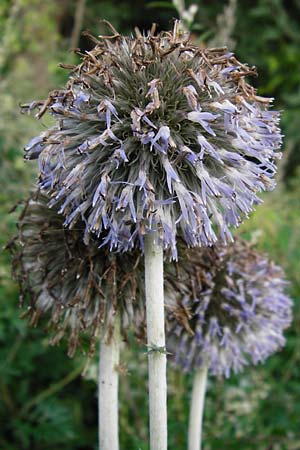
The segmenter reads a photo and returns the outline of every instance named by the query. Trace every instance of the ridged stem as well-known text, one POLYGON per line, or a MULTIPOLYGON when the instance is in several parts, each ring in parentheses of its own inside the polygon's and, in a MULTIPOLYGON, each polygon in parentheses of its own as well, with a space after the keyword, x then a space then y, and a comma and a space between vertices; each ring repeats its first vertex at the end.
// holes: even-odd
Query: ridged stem
POLYGON ((163 263, 163 249, 156 244, 157 240, 157 234, 153 233, 145 238, 145 277, 146 299, 147 336, 148 350, 149 407, 150 441, 150 450, 167 450, 167 392, 166 369, 164 314, 163 263))

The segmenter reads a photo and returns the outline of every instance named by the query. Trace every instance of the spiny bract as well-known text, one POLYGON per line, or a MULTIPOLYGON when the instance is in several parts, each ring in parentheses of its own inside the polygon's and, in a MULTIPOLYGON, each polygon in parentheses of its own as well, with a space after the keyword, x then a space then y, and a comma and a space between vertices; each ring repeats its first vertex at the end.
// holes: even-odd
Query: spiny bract
POLYGON ((65 217, 65 226, 72 227, 79 220, 85 221, 85 241, 91 232, 102 237, 103 245, 109 244, 111 249, 125 251, 137 245, 143 248, 144 234, 158 229, 161 243, 165 248, 171 248, 173 257, 177 258, 176 238, 179 231, 189 246, 212 245, 220 234, 223 240, 231 240, 230 225, 238 226, 258 202, 257 192, 273 188, 272 178, 276 170, 274 159, 281 144, 278 112, 268 110, 271 100, 257 96, 255 89, 245 82, 245 76, 255 74, 255 70, 240 62, 224 48, 206 49, 194 45, 186 34, 180 33, 176 22, 173 32, 123 37, 118 34, 97 40, 93 50, 86 52, 80 64, 72 68, 69 81, 64 89, 51 92, 47 100, 24 105, 25 112, 39 107, 38 118, 47 111, 56 118, 56 125, 32 140, 25 148, 27 159, 39 158, 40 176, 40 187, 51 195, 51 205, 59 205, 59 210, 65 217))
POLYGON ((170 358, 176 366, 187 371, 207 365, 212 374, 229 376, 231 370, 237 372, 250 362, 256 364, 265 360, 268 356, 282 347, 285 342, 283 330, 289 326, 291 319, 291 301, 284 293, 286 285, 282 270, 250 247, 248 243, 238 240, 229 246, 220 245, 202 250, 194 249, 179 251, 179 259, 176 277, 171 264, 165 268, 172 271, 167 276, 166 290, 167 318, 168 333, 167 338, 167 349, 174 355, 170 358))
POLYGON ((135 329, 143 329, 144 316, 143 273, 137 274, 140 258, 138 251, 122 255, 110 253, 108 249, 99 249, 99 243, 92 238, 87 247, 82 240, 82 232, 83 224, 78 222, 75 230, 65 229, 62 224, 63 218, 54 210, 47 207, 48 198, 36 192, 25 204, 19 220, 19 232, 10 246, 13 256, 13 272, 19 283, 21 291, 21 305, 25 299, 29 310, 24 314, 31 316, 31 324, 35 325, 42 316, 49 319, 48 328, 52 330, 53 337, 51 341, 55 345, 64 335, 69 333, 69 355, 73 356, 83 334, 90 337, 90 352, 93 352, 97 336, 101 330, 107 331, 109 338, 116 312, 120 312, 123 336, 132 324, 135 329))

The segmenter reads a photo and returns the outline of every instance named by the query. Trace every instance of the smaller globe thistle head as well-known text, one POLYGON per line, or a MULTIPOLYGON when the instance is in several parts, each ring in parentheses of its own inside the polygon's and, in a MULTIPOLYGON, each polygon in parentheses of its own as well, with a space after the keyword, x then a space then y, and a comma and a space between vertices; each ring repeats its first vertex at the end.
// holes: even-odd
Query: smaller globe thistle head
POLYGON ((111 254, 106 247, 99 249, 99 242, 91 237, 88 247, 82 240, 82 223, 78 222, 75 230, 70 230, 63 227, 63 219, 55 210, 47 208, 48 198, 37 192, 30 197, 23 208, 18 224, 19 232, 9 247, 13 254, 13 274, 19 283, 21 294, 21 305, 27 302, 27 310, 23 316, 31 316, 30 325, 36 325, 41 317, 48 318, 48 328, 52 335, 51 342, 57 344, 65 334, 69 334, 69 356, 73 356, 80 341, 80 337, 90 337, 90 355, 94 350, 96 339, 100 332, 106 332, 109 341, 116 313, 120 312, 122 332, 124 337, 131 326, 135 330, 142 330, 144 321, 143 281, 143 273, 138 274, 140 255, 136 252, 125 254, 111 254))
POLYGON ((97 40, 94 48, 82 56, 82 63, 73 67, 66 88, 51 92, 46 102, 35 102, 24 106, 24 112, 39 108, 38 119, 48 112, 55 118, 56 124, 33 139, 25 148, 27 159, 39 159, 40 187, 51 196, 51 205, 56 205, 65 218, 64 224, 71 228, 81 219, 85 223, 85 240, 89 233, 94 233, 113 249, 126 251, 138 246, 143 247, 145 233, 159 231, 161 245, 171 249, 173 258, 177 258, 177 235, 181 235, 189 246, 210 246, 220 237, 224 241, 232 241, 230 226, 237 227, 260 200, 257 193, 274 188, 275 159, 280 156, 281 137, 278 112, 270 110, 272 99, 257 96, 255 89, 246 82, 246 76, 257 74, 255 70, 240 62, 225 48, 201 48, 191 42, 188 35, 180 33, 177 22, 172 32, 124 37, 117 34, 97 40))
POLYGON ((285 293, 286 283, 282 270, 271 262, 265 256, 254 251, 248 243, 239 239, 227 246, 219 244, 211 248, 201 249, 181 250, 177 269, 177 278, 175 278, 174 266, 167 265, 165 292, 167 308, 167 349, 173 354, 172 360, 175 365, 185 371, 207 366, 212 374, 218 376, 224 375, 228 377, 231 371, 238 372, 250 363, 256 364, 263 361, 270 355, 280 349, 285 343, 283 332, 291 323, 292 303, 285 293))

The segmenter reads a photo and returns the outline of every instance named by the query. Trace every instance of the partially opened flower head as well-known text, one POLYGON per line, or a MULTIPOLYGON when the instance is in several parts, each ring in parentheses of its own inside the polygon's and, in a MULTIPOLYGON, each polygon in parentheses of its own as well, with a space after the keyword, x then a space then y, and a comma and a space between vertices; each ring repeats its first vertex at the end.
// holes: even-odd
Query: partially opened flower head
POLYGON ((167 265, 166 300, 168 311, 167 323, 168 327, 167 348, 173 354, 172 359, 176 366, 185 371, 207 366, 212 374, 229 376, 231 371, 237 372, 250 363, 256 364, 263 361, 270 355, 280 349, 286 343, 282 332, 289 326, 291 319, 291 301, 285 293, 286 284, 282 270, 262 255, 253 250, 246 241, 238 240, 229 246, 219 245, 202 250, 194 249, 180 251, 176 279, 173 266, 167 265))
POLYGON ((180 33, 177 22, 173 31, 134 37, 124 37, 117 34, 97 40, 94 49, 82 56, 82 62, 73 68, 65 88, 51 92, 47 100, 24 106, 24 111, 39 108, 38 118, 48 111, 55 118, 56 124, 26 145, 26 159, 39 158, 40 176, 40 187, 51 195, 51 205, 56 205, 65 218, 64 224, 71 228, 81 219, 85 224, 85 240, 91 232, 101 237, 103 244, 109 244, 111 249, 126 251, 137 245, 143 248, 144 235, 154 230, 159 230, 160 242, 166 248, 171 248, 173 257, 177 257, 176 237, 179 231, 189 246, 212 245, 220 235, 223 241, 231 240, 230 225, 237 227, 259 201, 258 191, 274 188, 273 177, 276 170, 274 159, 280 155, 281 135, 278 127, 279 113, 268 109, 272 99, 257 96, 255 89, 246 83, 246 76, 256 74, 255 69, 241 63, 224 48, 205 49, 193 44, 188 35, 180 33))
POLYGON ((143 292, 142 274, 137 274, 140 257, 137 252, 128 254, 112 254, 106 249, 99 249, 99 242, 92 239, 87 247, 82 240, 82 223, 78 222, 76 228, 72 230, 64 229, 61 216, 54 210, 47 207, 48 199, 43 195, 35 193, 26 203, 19 220, 19 233, 11 247, 14 254, 13 266, 15 275, 20 284, 22 303, 26 301, 27 309, 26 315, 31 315, 31 324, 35 325, 41 317, 48 319, 48 326, 52 332, 52 343, 57 343, 65 334, 69 334, 69 355, 73 355, 80 340, 85 335, 90 338, 90 349, 92 353, 95 343, 95 339, 101 330, 107 331, 108 341, 116 313, 120 313, 123 335, 132 324, 137 329, 143 329, 144 313, 144 298, 138 294, 143 292))

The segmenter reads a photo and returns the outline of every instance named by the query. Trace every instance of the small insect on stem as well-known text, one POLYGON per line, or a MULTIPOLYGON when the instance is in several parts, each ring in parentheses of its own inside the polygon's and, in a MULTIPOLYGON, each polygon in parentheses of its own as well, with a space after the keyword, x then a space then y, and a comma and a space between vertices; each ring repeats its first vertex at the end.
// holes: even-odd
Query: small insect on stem
POLYGON ((151 345, 147 345, 147 354, 159 353, 160 354, 170 355, 173 353, 167 352, 166 347, 162 346, 157 346, 153 344, 149 344, 151 345))

